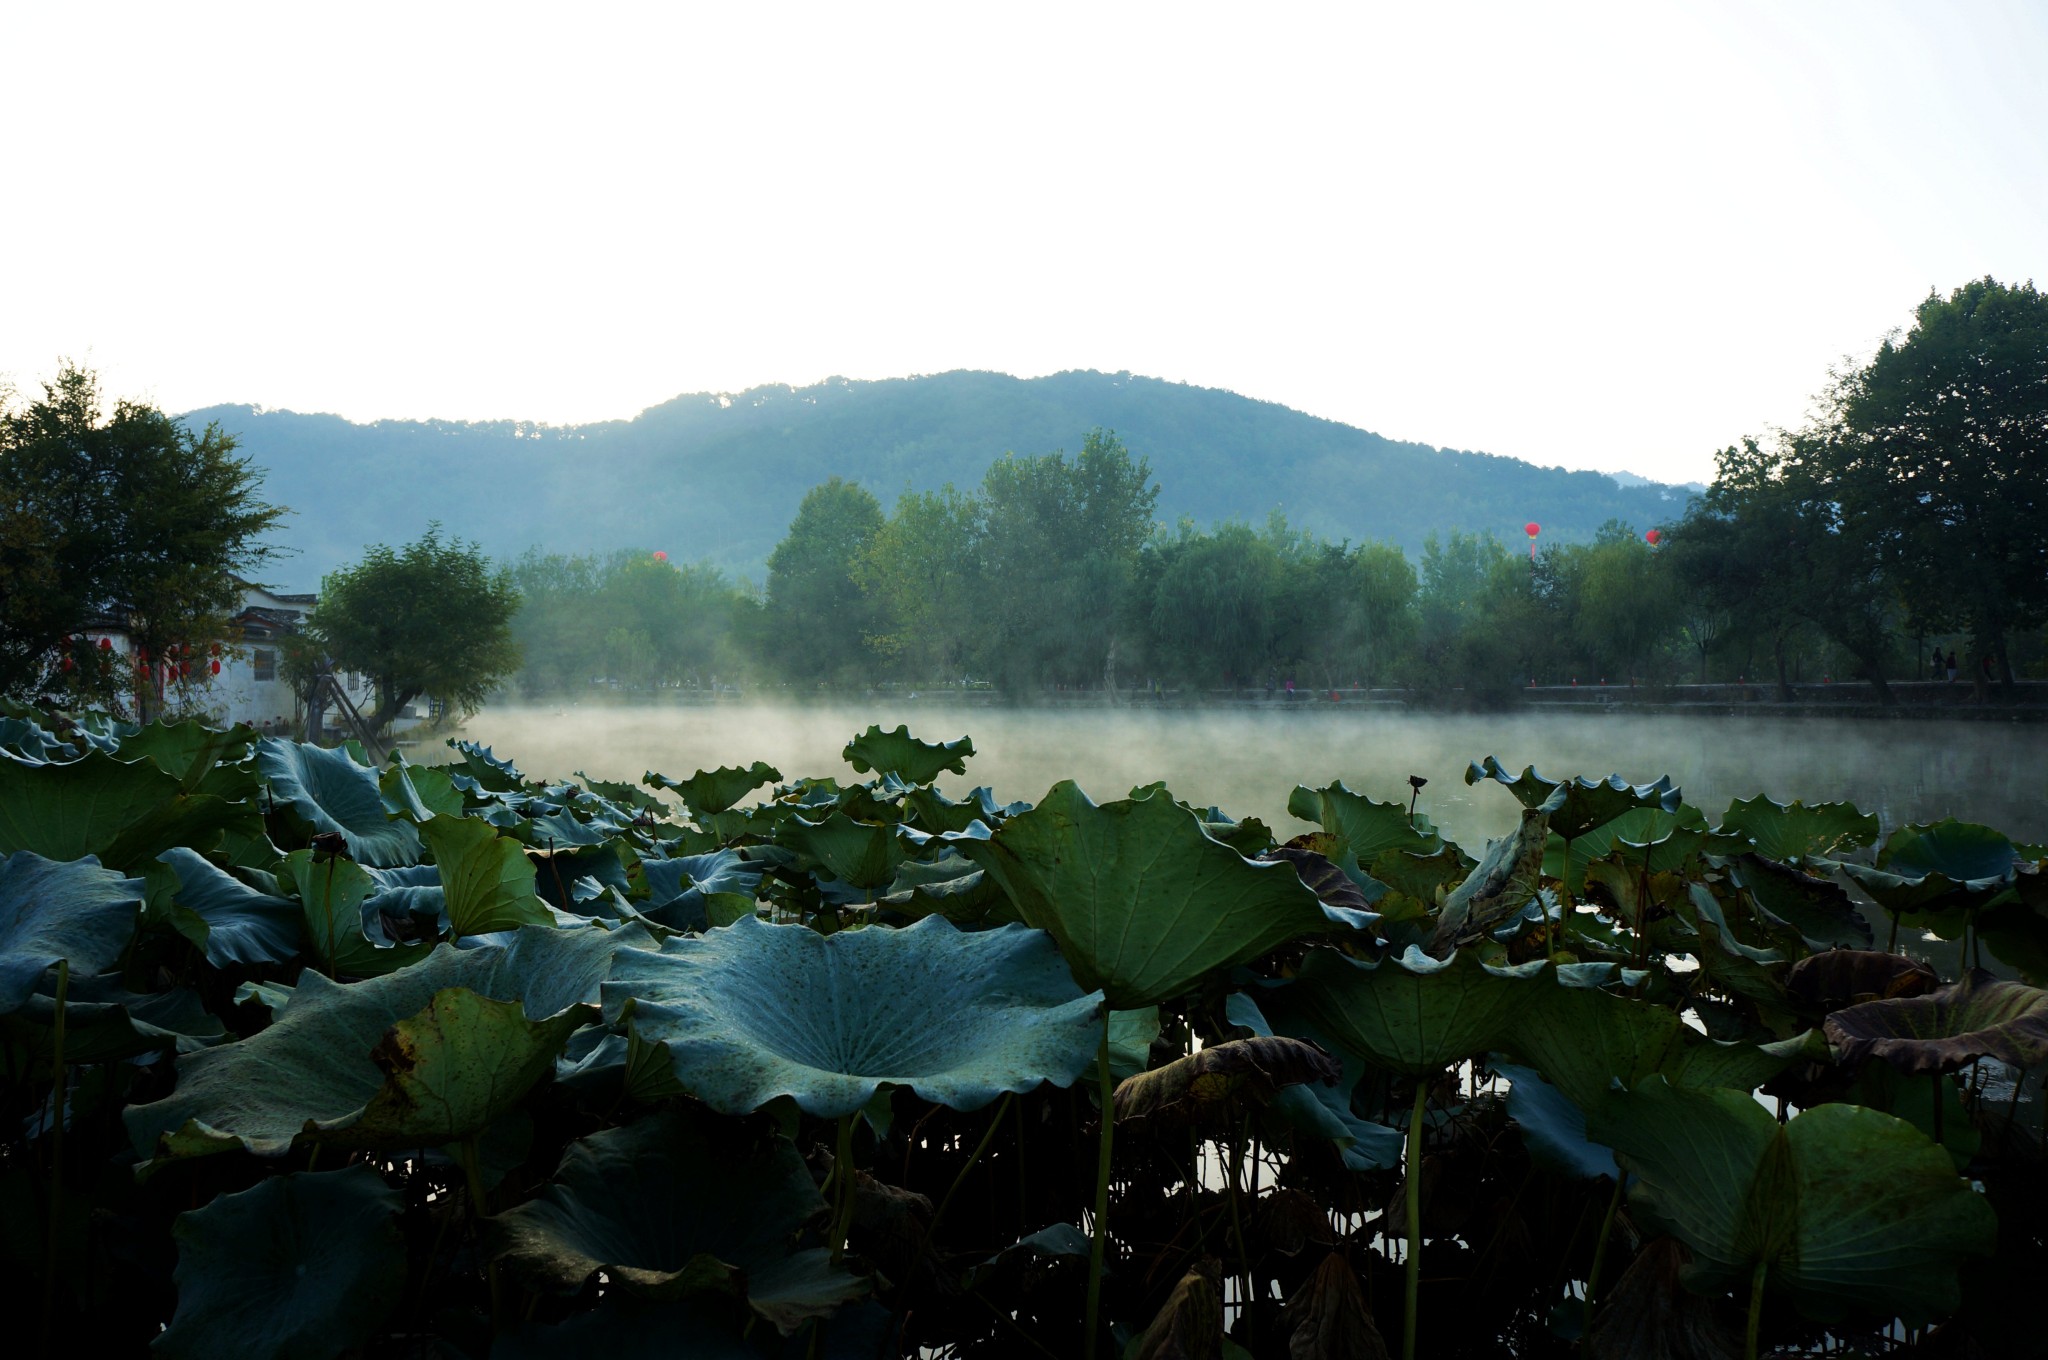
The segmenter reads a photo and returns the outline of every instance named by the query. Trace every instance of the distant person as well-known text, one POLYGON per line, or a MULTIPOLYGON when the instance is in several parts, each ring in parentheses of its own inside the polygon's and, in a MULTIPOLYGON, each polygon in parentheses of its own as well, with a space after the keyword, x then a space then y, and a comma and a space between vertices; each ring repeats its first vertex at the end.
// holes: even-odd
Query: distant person
POLYGON ((1952 648, 1946 659, 1946 679, 1952 683, 1958 678, 1959 672, 1957 653, 1952 648))

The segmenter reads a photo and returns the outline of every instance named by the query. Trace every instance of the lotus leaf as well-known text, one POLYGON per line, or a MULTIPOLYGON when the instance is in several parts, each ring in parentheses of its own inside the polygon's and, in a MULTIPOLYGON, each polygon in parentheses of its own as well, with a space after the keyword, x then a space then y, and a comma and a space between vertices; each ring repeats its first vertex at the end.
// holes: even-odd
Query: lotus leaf
POLYGON ((1664 1237, 1648 1243, 1609 1292, 1585 1337, 1588 1360, 1736 1360, 1742 1353, 1741 1321, 1722 1299, 1710 1299, 1684 1287, 1680 1279, 1687 1258, 1684 1246, 1676 1238, 1664 1237))
POLYGON ((513 762, 496 756, 491 747, 466 740, 450 738, 447 744, 461 756, 461 767, 468 777, 488 791, 513 792, 524 788, 525 780, 513 762))
POLYGON ((1844 890, 1834 882, 1758 856, 1743 855, 1730 864, 1730 880, 1748 893, 1760 912, 1793 928, 1813 947, 1844 946, 1850 948, 1867 948, 1874 942, 1873 928, 1844 890))
POLYGON ((436 817, 420 828, 439 870, 448 920, 455 936, 468 936, 549 923, 552 918, 535 892, 535 870, 519 843, 498 835, 490 826, 474 818, 436 817))
POLYGON ((375 771, 354 761, 346 751, 327 749, 274 737, 261 739, 257 761, 274 800, 289 805, 314 831, 340 833, 352 858, 377 868, 416 863, 420 853, 419 833, 411 823, 392 819, 386 812, 375 771))
POLYGON ((234 769, 247 760, 259 736, 254 729, 238 723, 226 729, 214 728, 194 719, 176 722, 153 722, 123 740, 115 754, 119 760, 130 763, 146 759, 180 782, 182 790, 223 793, 249 779, 248 771, 234 769))
POLYGON ((314 953, 333 975, 372 976, 402 968, 425 956, 426 945, 385 945, 372 938, 365 927, 365 910, 380 888, 370 871, 351 860, 301 849, 287 856, 282 870, 299 894, 305 935, 314 953))
POLYGON ((1298 785, 1289 796, 1287 810, 1291 816, 1317 824, 1342 842, 1342 846, 1362 865, 1387 852, 1399 851, 1417 855, 1433 855, 1443 848, 1443 840, 1427 827, 1426 819, 1412 819, 1406 809, 1397 804, 1379 802, 1356 793, 1339 781, 1318 790, 1298 785))
POLYGON ((1589 1135, 1613 1148, 1623 1168, 1637 1178, 1631 1203, 1683 1241, 1694 1255, 1686 1282, 1710 1294, 1747 1283, 1754 1266, 1765 1266, 1767 1287, 1784 1294, 1807 1316, 1829 1321, 1859 1309, 1917 1324, 1958 1304, 1957 1265, 1962 1257, 1992 1253, 1998 1224, 1991 1206, 1956 1175, 1950 1156, 1906 1122, 1858 1106, 1833 1104, 1802 1111, 1782 1126, 1746 1092, 1721 1089, 1678 1089, 1653 1079, 1626 1094, 1614 1093, 1589 1112, 1589 1135))
POLYGON ((889 885, 906 854, 903 843, 894 826, 858 822, 836 809, 824 820, 816 822, 793 816, 783 827, 780 840, 826 870, 830 877, 862 890, 872 890, 889 885))
POLYGON ((1752 840, 1760 857, 1782 863, 1794 863, 1810 859, 1835 859, 1847 852, 1873 844, 1880 834, 1879 820, 1847 803, 1826 803, 1809 806, 1797 801, 1785 806, 1760 794, 1753 799, 1733 801, 1720 823, 1722 831, 1738 833, 1752 840))
POLYGON ((222 829, 252 810, 212 795, 183 793, 177 780, 148 762, 126 764, 98 750, 77 761, 40 767, 0 760, 0 854, 26 850, 60 862, 94 856, 108 867, 139 873, 163 851, 180 845, 207 851, 219 842, 222 829))
POLYGON ((131 1138, 143 1155, 196 1156, 240 1145, 261 1156, 282 1156, 302 1134, 353 1124, 386 1086, 386 1073, 369 1056, 395 1024, 419 1015, 445 989, 460 988, 497 1001, 523 1001, 525 1016, 547 1020, 595 999, 599 983, 620 953, 646 949, 652 938, 640 928, 562 930, 530 927, 515 933, 509 943, 458 949, 443 944, 417 963, 383 977, 342 986, 309 971, 302 973, 292 1000, 270 1027, 236 1043, 179 1058, 177 1088, 163 1100, 129 1107, 124 1115, 131 1138))
MULTIPOLYGON (((1336 1146, 1346 1168, 1359 1173, 1398 1167, 1402 1158, 1403 1136, 1400 1130, 1363 1120, 1352 1111, 1352 1098, 1365 1070, 1361 1060, 1337 1047, 1299 1015, 1284 1009, 1276 1011, 1297 1036, 1334 1050, 1340 1062, 1340 1076, 1334 1085, 1313 1083, 1282 1088, 1271 1104, 1276 1115, 1297 1132, 1328 1139, 1336 1146)), ((1226 1001, 1226 1017, 1231 1024, 1263 1037, 1276 1033, 1251 994, 1234 992, 1226 1001)), ((1287 984, 1261 988, 1261 996, 1269 1001, 1288 990, 1287 984)))
POLYGON ((1161 1116, 1192 1123, 1214 1123, 1210 1116, 1243 1097, 1265 1104, 1281 1089, 1306 1083, 1336 1084, 1342 1074, 1338 1061, 1306 1041, 1280 1036, 1256 1036, 1210 1044, 1162 1067, 1127 1077, 1114 1090, 1114 1111, 1117 1122, 1161 1116))
POLYGON ((912 785, 929 785, 944 771, 965 775, 965 760, 976 754, 971 738, 964 736, 951 742, 929 743, 913 738, 904 724, 887 733, 876 724, 847 744, 842 755, 857 772, 876 771, 895 774, 912 785))
POLYGON ((576 1293, 600 1270, 618 1290, 651 1301, 670 1301, 709 1291, 745 1294, 750 1304, 787 1333, 807 1317, 822 1317, 866 1291, 866 1281, 838 1269, 822 1248, 791 1252, 789 1242, 826 1205, 796 1148, 781 1139, 737 1156, 684 1113, 664 1111, 625 1128, 602 1131, 571 1144, 555 1177, 537 1198, 487 1221, 496 1259, 522 1277, 562 1293, 576 1293))
POLYGON ((28 765, 41 765, 76 759, 80 753, 78 747, 61 739, 30 718, 5 714, 0 716, 0 753, 28 765))
POLYGON ((1542 891, 1541 870, 1549 836, 1543 811, 1525 807, 1515 833, 1490 843, 1487 853, 1459 885, 1446 896, 1429 941, 1429 953, 1446 956, 1461 943, 1481 938, 1503 922, 1519 916, 1542 891))
POLYGON ((1793 1000, 1809 1010, 1826 1013, 1867 1001, 1923 995, 1941 986, 1939 977, 1928 965, 1905 956, 1870 950, 1835 949, 1812 955, 1793 964, 1786 977, 1786 991, 1793 1000))
POLYGON ((75 974, 99 973, 111 968, 133 935, 144 897, 145 883, 105 868, 89 857, 58 863, 31 852, 19 851, 0 861, 0 1015, 16 1010, 25 1002, 47 970, 68 959, 75 974))
POLYGON ((677 1078, 692 1094, 723 1113, 746 1114, 785 1094, 810 1114, 835 1118, 864 1108, 883 1085, 909 1086, 923 1099, 961 1110, 977 1109, 1005 1091, 1026 1091, 1043 1082, 1067 1086, 1086 1070, 1102 1035, 1098 996, 1081 996, 1047 935, 1017 925, 965 934, 937 916, 899 930, 859 929, 823 936, 804 927, 768 925, 751 916, 698 938, 669 938, 659 951, 620 959, 603 989, 607 1015, 616 1018, 630 999, 637 1033, 668 1045, 677 1078))
MULTIPOLYGON (((1605 859, 1638 872, 1662 873, 1680 869, 1692 856, 1718 846, 1698 809, 1682 804, 1674 809, 1647 807, 1629 809, 1567 842, 1560 837, 1546 850, 1545 871, 1565 879, 1571 893, 1582 894, 1590 866, 1605 859)), ((1729 848, 1740 848, 1740 843, 1729 837, 1729 848)))
POLYGON ((1844 1064, 1876 1056, 1903 1072, 1929 1074, 1957 1070, 1980 1057, 1993 1057, 2024 1070, 2048 1061, 2048 992, 2015 982, 1998 980, 1982 970, 1973 970, 1958 982, 1929 994, 1870 1001, 1829 1014, 1823 1028, 1844 1064))
POLYGON ((878 900, 889 909, 913 920, 936 913, 958 923, 995 924, 1019 920, 1014 906, 998 886, 977 864, 950 850, 929 861, 907 860, 900 865, 887 893, 878 900))
POLYGON ((1332 1251, 1317 1267, 1285 1304, 1285 1322, 1288 1332, 1288 1356, 1301 1360, 1387 1360, 1388 1351, 1373 1318, 1353 1266, 1344 1256, 1332 1251))
MULTIPOLYGON (((114 1062, 141 1054, 167 1051, 194 1052, 218 1042, 226 1035, 221 1021, 210 1013, 196 991, 187 989, 158 993, 128 992, 117 972, 95 976, 75 976, 70 979, 64 1011, 65 1030, 64 1061, 69 1065, 114 1062)), ((34 1026, 34 1051, 51 1058, 57 1007, 49 978, 42 989, 30 996, 6 1021, 21 1036, 24 1026, 34 1026)))
POLYGON ((640 911, 658 923, 679 930, 704 930, 715 924, 725 924, 754 912, 765 864, 749 858, 734 848, 701 855, 662 860, 644 859, 640 866, 650 894, 640 911))
POLYGON ((700 818, 727 811, 753 789, 782 780, 781 771, 761 761, 746 767, 723 767, 710 771, 699 771, 687 780, 677 781, 650 771, 642 781, 651 787, 666 788, 677 793, 691 813, 700 818))
POLYGON ((259 891, 217 867, 193 850, 177 848, 165 852, 158 858, 174 872, 177 881, 176 904, 198 921, 197 941, 209 963, 218 968, 284 963, 306 947, 301 908, 287 899, 259 891))
POLYGON ((1379 1067, 1416 1078, 1430 1078, 1450 1064, 1497 1047, 1519 1010, 1537 1000, 1547 964, 1541 961, 1504 969, 1482 964, 1474 951, 1461 951, 1446 962, 1433 959, 1412 946, 1398 959, 1369 964, 1329 951, 1315 951, 1302 968, 1296 986, 1279 995, 1337 1044, 1379 1067))
POLYGON ((1103 989, 1114 1009, 1135 1009, 1175 997, 1212 970, 1243 963, 1305 934, 1365 928, 1372 918, 1324 906, 1287 864, 1252 862, 1206 835, 1192 814, 1163 795, 1096 806, 1071 782, 1061 782, 1031 811, 1010 819, 989 840, 957 839, 954 847, 989 871, 1010 897, 1026 922, 1052 932, 1080 984, 1103 989))
POLYGON ((1545 812, 1551 829, 1569 843, 1631 810, 1640 809, 1676 813, 1680 806, 1680 794, 1667 776, 1647 785, 1631 785, 1617 774, 1601 780, 1578 778, 1558 782, 1545 779, 1529 766, 1518 776, 1511 776, 1494 756, 1469 765, 1464 777, 1468 786, 1489 778, 1503 784, 1525 808, 1545 812))
POLYGON ((1533 1158, 1576 1179, 1618 1178, 1621 1174, 1609 1149, 1587 1138, 1585 1115, 1581 1107, 1533 1069, 1502 1063, 1492 1069, 1511 1083, 1506 1112, 1522 1130, 1525 1145, 1533 1158))
POLYGON ((370 1337, 400 1300, 407 1265, 403 1241, 393 1220, 403 1207, 401 1198, 366 1164, 334 1171, 273 1176, 244 1191, 220 1195, 203 1207, 181 1215, 172 1231, 178 1246, 178 1307, 169 1327, 150 1348, 156 1355, 210 1360, 218 1356, 258 1355, 286 1360, 324 1360, 352 1350, 370 1337))
POLYGON ((1894 913, 1983 906, 2013 881, 2022 859, 2010 839, 1990 828, 1949 819, 1936 824, 1904 826, 1888 838, 1878 854, 1876 868, 1846 862, 1841 869, 1885 909, 1894 913))
POLYGON ((412 765, 401 757, 385 769, 378 782, 386 809, 391 815, 406 817, 418 824, 437 816, 461 817, 465 810, 465 803, 447 771, 436 767, 412 765))
MULTIPOLYGON (((1325 856, 1312 850, 1288 846, 1268 850, 1252 858, 1286 861, 1293 864, 1304 885, 1309 887, 1325 905, 1366 915, 1371 905, 1366 895, 1345 871, 1325 856)), ((1376 894, 1385 892, 1384 885, 1374 884, 1376 894)))

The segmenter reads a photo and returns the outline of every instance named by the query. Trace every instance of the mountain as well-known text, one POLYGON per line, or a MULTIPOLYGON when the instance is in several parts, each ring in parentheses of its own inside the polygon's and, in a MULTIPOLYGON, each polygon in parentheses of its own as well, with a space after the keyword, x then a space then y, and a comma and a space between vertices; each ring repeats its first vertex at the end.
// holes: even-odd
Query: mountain
POLYGON ((1153 467, 1163 520, 1264 519, 1272 509, 1330 539, 1385 539, 1415 553, 1430 532, 1487 530, 1519 543, 1525 521, 1542 523, 1545 541, 1587 538, 1610 517, 1644 528, 1679 515, 1688 493, 1651 483, 1626 488, 1605 474, 1540 468, 1516 459, 1403 442, 1228 392, 1121 374, 1079 371, 1026 380, 991 372, 961 371, 931 376, 680 396, 627 420, 566 427, 517 422, 381 421, 369 424, 238 404, 187 412, 195 427, 218 420, 265 475, 265 497, 294 509, 283 536, 298 552, 267 571, 283 588, 306 589, 371 544, 413 540, 431 520, 503 557, 536 545, 550 551, 598 551, 627 546, 662 549, 678 560, 704 559, 757 580, 807 488, 836 474, 867 486, 888 506, 904 488, 973 487, 1001 453, 1077 452, 1089 428, 1109 427, 1153 467))

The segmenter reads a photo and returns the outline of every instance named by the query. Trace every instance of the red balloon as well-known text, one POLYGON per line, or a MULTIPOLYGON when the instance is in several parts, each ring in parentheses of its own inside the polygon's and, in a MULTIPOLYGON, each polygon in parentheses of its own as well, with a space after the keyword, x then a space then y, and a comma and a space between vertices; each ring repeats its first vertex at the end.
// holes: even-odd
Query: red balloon
POLYGON ((1525 531, 1528 536, 1532 538, 1536 537, 1540 532, 1540 525, 1534 522, 1530 522, 1525 527, 1525 531))
POLYGON ((1656 529, 1650 529, 1644 535, 1646 543, 1652 546, 1657 545, 1660 540, 1660 531, 1656 529))

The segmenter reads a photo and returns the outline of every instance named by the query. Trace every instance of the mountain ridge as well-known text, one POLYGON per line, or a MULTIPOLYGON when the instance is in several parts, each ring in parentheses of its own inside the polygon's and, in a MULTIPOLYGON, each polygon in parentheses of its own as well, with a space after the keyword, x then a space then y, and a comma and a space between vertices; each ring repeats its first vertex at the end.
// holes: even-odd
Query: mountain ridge
POLYGON ((1644 528, 1682 513, 1688 490, 1650 482, 1628 487, 1607 473, 1541 467, 1510 457, 1399 440, 1242 394, 1120 373, 1074 370, 1027 380, 978 369, 902 378, 763 385, 735 393, 686 392, 628 419, 565 426, 526 421, 382 420, 360 424, 335 415, 235 404, 200 408, 181 417, 198 425, 217 419, 265 474, 265 497, 295 509, 282 538, 299 551, 273 568, 284 585, 304 589, 372 543, 410 541, 432 520, 504 557, 534 546, 565 553, 646 546, 757 578, 808 487, 836 474, 866 486, 888 505, 903 489, 972 488, 996 456, 1078 450, 1089 428, 1110 428, 1152 466, 1163 521, 1263 520, 1272 509, 1330 539, 1393 541, 1413 554, 1430 532, 1487 531, 1519 540, 1524 521, 1542 523, 1545 541, 1586 538, 1609 517, 1644 528))

